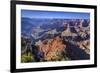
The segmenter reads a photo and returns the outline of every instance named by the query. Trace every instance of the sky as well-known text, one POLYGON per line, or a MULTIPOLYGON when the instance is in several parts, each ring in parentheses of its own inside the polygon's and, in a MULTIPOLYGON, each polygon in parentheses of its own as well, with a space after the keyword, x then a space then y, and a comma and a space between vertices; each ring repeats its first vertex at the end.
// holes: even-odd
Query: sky
POLYGON ((58 12, 54 11, 45 11, 31 10, 23 10, 22 8, 21 13, 21 17, 35 18, 54 18, 67 19, 89 19, 90 17, 90 13, 74 12, 60 12, 56 11, 58 12))

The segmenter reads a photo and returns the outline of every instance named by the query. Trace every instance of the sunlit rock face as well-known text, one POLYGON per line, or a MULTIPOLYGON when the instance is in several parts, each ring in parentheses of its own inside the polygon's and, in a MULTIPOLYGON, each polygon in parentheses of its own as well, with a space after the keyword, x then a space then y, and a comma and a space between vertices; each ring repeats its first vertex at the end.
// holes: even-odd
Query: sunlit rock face
POLYGON ((39 50, 43 52, 44 52, 44 60, 48 61, 55 60, 61 60, 62 58, 61 59, 62 55, 62 52, 63 54, 65 47, 66 49, 66 45, 64 45, 61 39, 62 38, 56 37, 54 39, 46 40, 44 40, 42 44, 39 46, 39 50))

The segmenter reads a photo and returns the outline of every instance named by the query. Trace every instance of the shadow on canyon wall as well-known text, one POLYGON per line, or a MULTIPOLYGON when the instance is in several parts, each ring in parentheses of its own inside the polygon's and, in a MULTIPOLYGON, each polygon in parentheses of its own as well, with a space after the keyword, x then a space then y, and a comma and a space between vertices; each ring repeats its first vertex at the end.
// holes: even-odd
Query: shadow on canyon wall
POLYGON ((68 42, 67 44, 66 42, 67 46, 66 44, 67 48, 65 49, 68 54, 66 55, 70 58, 72 59, 70 60, 85 60, 90 59, 90 55, 88 54, 83 50, 77 46, 72 44, 68 42))

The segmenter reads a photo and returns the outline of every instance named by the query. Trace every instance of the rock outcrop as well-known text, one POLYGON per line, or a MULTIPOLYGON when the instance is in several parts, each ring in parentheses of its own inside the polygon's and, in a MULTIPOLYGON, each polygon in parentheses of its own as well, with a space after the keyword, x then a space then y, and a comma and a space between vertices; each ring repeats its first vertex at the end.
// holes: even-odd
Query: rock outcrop
POLYGON ((60 39, 62 38, 56 37, 54 39, 46 40, 45 39, 41 45, 39 45, 39 50, 43 52, 44 54, 44 60, 48 61, 55 60, 61 60, 62 58, 61 59, 62 54, 64 51, 66 47, 66 45, 64 45, 62 40, 60 39))

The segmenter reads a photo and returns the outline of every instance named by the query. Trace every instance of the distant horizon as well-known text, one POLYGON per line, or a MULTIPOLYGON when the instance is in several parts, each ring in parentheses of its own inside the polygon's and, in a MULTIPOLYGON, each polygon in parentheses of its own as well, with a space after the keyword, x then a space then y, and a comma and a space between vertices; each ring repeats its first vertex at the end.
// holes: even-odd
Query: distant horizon
MULTIPOLYGON (((70 18, 36 18, 26 17, 22 17, 20 18, 24 18, 35 19, 68 19, 70 18)), ((70 20, 76 19, 75 20, 79 19, 78 17, 77 19, 75 18, 71 19, 71 17, 70 20)), ((88 17, 87 19, 89 19, 88 17)), ((80 19, 81 21, 81 18, 80 19)))
POLYGON ((21 13, 21 17, 24 18, 31 18, 44 19, 90 19, 90 13, 76 12, 67 12, 53 11, 47 11, 33 10, 23 10, 22 8, 21 13))

